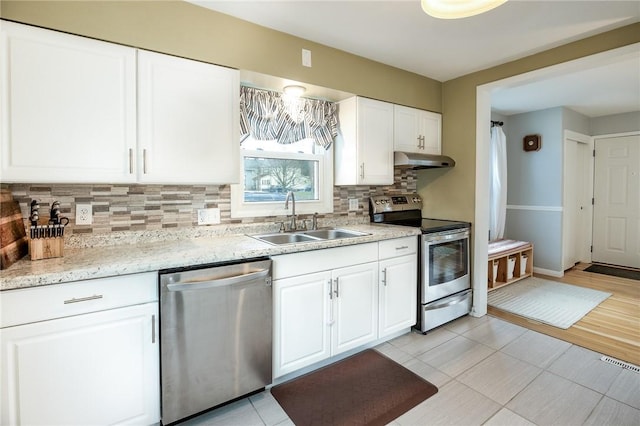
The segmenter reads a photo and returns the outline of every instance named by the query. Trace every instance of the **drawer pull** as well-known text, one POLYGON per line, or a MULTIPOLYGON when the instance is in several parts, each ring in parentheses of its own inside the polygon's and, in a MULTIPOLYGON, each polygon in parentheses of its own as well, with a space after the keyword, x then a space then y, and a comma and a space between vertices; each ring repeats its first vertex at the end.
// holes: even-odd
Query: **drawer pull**
POLYGON ((394 249, 399 250, 404 250, 410 248, 407 246, 399 246, 401 247, 397 247, 394 249))
POLYGON ((100 299, 103 298, 103 295, 92 295, 94 296, 90 296, 81 298, 75 298, 69 299, 64 301, 64 304, 68 304, 82 302, 100 299))

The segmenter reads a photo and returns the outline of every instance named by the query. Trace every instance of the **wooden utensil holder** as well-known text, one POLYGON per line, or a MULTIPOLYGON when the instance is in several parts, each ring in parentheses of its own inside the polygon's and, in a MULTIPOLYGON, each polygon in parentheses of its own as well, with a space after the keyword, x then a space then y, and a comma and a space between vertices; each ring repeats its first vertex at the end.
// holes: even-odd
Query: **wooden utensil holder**
POLYGON ((61 257, 64 255, 64 237, 55 237, 53 238, 38 238, 29 240, 29 252, 31 260, 37 260, 61 257))

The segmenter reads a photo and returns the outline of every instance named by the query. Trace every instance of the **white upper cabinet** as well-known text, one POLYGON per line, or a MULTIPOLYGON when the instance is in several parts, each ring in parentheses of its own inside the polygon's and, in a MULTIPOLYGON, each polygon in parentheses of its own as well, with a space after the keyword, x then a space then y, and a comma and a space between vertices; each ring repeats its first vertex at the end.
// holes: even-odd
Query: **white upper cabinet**
POLYGON ((239 179, 240 146, 239 139, 239 74, 236 70, 191 60, 140 50, 138 55, 138 174, 140 183, 199 183, 214 184, 237 183, 239 179))
POLYGON ((136 145, 136 124, 135 49, 90 39, 13 23, 0 21, 0 76, 1 168, 0 179, 5 182, 130 182, 136 179, 130 158, 136 145))
POLYGON ((335 146, 335 159, 334 164, 335 170, 334 185, 389 185, 393 183, 393 104, 361 97, 355 97, 339 102, 339 115, 341 132, 336 139, 335 146))
POLYGON ((7 182, 69 183, 113 183, 224 184, 239 182, 239 74, 236 70, 24 25, 1 21, 0 70, 1 163, 0 178, 7 182))
POLYGON ((394 105, 394 150, 408 152, 441 155, 441 124, 442 118, 441 114, 398 105, 394 105))

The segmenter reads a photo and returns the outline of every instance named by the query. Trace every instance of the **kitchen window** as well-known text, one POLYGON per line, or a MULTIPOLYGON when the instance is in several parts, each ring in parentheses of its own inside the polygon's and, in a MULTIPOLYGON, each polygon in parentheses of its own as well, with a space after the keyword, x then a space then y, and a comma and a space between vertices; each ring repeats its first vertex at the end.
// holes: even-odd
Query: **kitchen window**
POLYGON ((333 211, 333 163, 331 144, 337 132, 337 112, 335 104, 325 101, 299 98, 291 99, 280 93, 245 87, 241 87, 241 129, 243 136, 241 143, 241 163, 240 184, 231 186, 231 217, 279 216, 289 214, 291 210, 284 210, 284 201, 289 190, 295 194, 297 214, 329 213, 333 211))

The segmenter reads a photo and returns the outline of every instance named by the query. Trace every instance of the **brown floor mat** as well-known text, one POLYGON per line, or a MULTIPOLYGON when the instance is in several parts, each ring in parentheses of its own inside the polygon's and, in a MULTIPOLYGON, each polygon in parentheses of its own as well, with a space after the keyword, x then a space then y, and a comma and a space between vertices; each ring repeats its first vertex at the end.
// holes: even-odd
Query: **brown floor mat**
POLYGON ((328 366, 272 388, 271 392, 296 426, 319 425, 385 425, 428 398, 437 393, 437 387, 400 365, 374 350, 370 349, 328 366))

